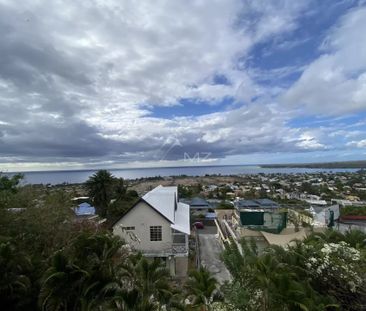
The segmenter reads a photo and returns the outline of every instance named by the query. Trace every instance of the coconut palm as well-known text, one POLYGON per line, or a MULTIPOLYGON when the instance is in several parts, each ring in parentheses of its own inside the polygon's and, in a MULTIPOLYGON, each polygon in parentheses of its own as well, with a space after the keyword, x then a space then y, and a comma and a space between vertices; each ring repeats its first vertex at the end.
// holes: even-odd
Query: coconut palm
POLYGON ((160 260, 156 259, 152 260, 149 260, 144 257, 143 256, 135 267, 135 275, 137 279, 137 286, 141 292, 143 299, 148 299, 148 297, 152 297, 156 300, 162 303, 167 303, 172 295, 171 289, 169 283, 169 273, 160 260))
POLYGON ((179 299, 171 287, 169 280, 169 273, 160 260, 156 259, 148 259, 139 254, 129 256, 126 263, 121 270, 119 288, 114 298, 114 304, 118 310, 147 311, 161 310, 163 307, 168 310, 182 310, 177 308, 180 306, 179 299))
POLYGON ((307 244, 315 244, 321 241, 329 243, 339 243, 340 241, 344 241, 344 235, 340 232, 332 229, 328 229, 323 232, 314 232, 303 241, 307 244))
POLYGON ((11 242, 6 242, 4 243, 0 243, 0 294, 1 304, 4 310, 11 310, 13 306, 21 304, 25 300, 25 296, 30 292, 31 286, 31 281, 29 277, 30 272, 32 269, 32 265, 30 259, 25 254, 19 253, 11 242))
POLYGON ((125 259, 127 255, 121 251, 122 242, 118 238, 105 234, 95 234, 91 235, 82 233, 73 241, 71 249, 71 255, 74 259, 75 264, 82 267, 88 272, 88 276, 83 283, 82 294, 90 307, 95 307, 100 305, 107 301, 111 300, 115 293, 119 287, 120 270, 122 269, 122 263, 125 259))
POLYGON ((114 305, 113 305, 117 310, 124 311, 157 311, 159 307, 158 303, 153 302, 148 299, 141 299, 141 293, 138 288, 134 288, 130 289, 122 289, 117 292, 113 299, 114 305))
POLYGON ((215 301, 221 300, 220 294, 218 290, 218 282, 210 273, 206 268, 202 267, 198 270, 192 270, 189 274, 189 278, 186 284, 187 298, 192 299, 192 306, 200 310, 211 310, 211 304, 215 301))
POLYGON ((101 216, 101 217, 105 217, 107 212, 107 208, 109 204, 112 197, 113 189, 115 178, 109 171, 105 170, 99 170, 89 178, 85 184, 89 192, 89 196, 93 198, 93 203, 95 206, 97 214, 101 216))
POLYGON ((71 242, 69 247, 61 251, 57 252, 53 258, 51 267, 45 272, 40 293, 39 300, 40 305, 43 310, 59 310, 63 309, 72 310, 89 310, 98 308, 109 303, 115 295, 119 287, 119 281, 121 262, 125 257, 120 253, 121 243, 118 239, 105 234, 93 234, 81 233, 71 242))
POLYGON ((73 264, 61 251, 56 253, 52 260, 52 264, 49 269, 45 272, 39 297, 39 303, 42 310, 50 310, 54 311, 61 310, 79 310, 81 303, 80 299, 82 298, 81 293, 83 285, 88 276, 88 272, 73 264))

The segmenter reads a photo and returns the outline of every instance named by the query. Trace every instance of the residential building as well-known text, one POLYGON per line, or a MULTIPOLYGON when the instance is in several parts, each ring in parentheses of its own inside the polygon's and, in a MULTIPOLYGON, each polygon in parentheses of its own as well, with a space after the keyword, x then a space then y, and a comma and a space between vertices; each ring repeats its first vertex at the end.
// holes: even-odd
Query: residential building
POLYGON ((186 276, 188 267, 188 239, 190 232, 190 220, 189 205, 179 202, 177 187, 168 187, 158 186, 139 199, 113 226, 113 233, 122 238, 130 245, 132 249, 142 252, 144 256, 152 258, 159 258, 166 263, 168 269, 173 276, 186 276))
POLYGON ((265 231, 273 233, 278 233, 282 231, 286 226, 287 222, 287 212, 280 210, 279 205, 275 202, 271 200, 267 199, 259 199, 255 200, 238 200, 235 204, 237 219, 238 224, 242 227, 248 229, 258 231, 265 231))
POLYGON ((208 212, 208 211, 211 207, 208 202, 204 199, 199 197, 196 197, 192 199, 189 204, 191 210, 208 212))

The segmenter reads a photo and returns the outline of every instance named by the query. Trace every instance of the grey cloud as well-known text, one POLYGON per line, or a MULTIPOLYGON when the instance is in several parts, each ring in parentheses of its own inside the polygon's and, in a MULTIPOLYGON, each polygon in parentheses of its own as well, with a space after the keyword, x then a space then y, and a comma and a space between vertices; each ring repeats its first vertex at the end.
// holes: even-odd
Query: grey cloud
MULTIPOLYGON (((164 2, 160 3, 117 1, 104 2, 76 1, 53 2, 49 1, 29 2, 22 5, 12 1, 0 3, 0 137, 0 157, 15 162, 121 162, 158 160, 165 141, 176 136, 182 144, 166 153, 165 160, 181 160, 185 153, 190 154, 210 152, 213 157, 221 158, 230 155, 262 151, 266 152, 298 150, 299 133, 286 126, 286 120, 263 104, 256 106, 244 106, 237 110, 198 117, 167 119, 149 117, 148 110, 157 105, 174 105, 182 98, 196 97, 202 101, 218 101, 226 96, 237 96, 238 100, 247 99, 263 92, 243 69, 238 69, 237 63, 239 56, 244 57, 251 47, 268 36, 290 30, 284 23, 271 28, 266 27, 266 18, 272 14, 271 7, 263 13, 252 32, 235 23, 237 13, 244 9, 242 1, 193 2, 164 2), (231 81, 230 85, 210 85, 217 72, 231 81)), ((303 6, 284 1, 275 8, 276 14, 282 14, 292 27, 303 6)), ((264 3, 260 2, 255 9, 260 11, 264 3)))

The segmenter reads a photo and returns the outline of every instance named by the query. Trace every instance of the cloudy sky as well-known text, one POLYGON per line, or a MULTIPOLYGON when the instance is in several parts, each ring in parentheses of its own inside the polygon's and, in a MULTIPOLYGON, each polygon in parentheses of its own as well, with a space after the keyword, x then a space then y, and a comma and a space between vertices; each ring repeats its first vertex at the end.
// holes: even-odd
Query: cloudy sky
POLYGON ((112 0, 62 1, 52 0, 14 1, 0 0, 0 171, 22 170, 210 164, 239 164, 301 162, 366 159, 366 1, 329 0, 273 1, 266 0, 130 1, 112 0))

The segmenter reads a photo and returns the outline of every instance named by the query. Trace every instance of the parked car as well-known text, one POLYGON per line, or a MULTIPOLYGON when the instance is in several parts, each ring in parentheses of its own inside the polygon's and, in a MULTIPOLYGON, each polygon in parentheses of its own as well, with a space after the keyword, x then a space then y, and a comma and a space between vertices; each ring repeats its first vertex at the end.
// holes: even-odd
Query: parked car
POLYGON ((197 229, 204 229, 204 224, 201 222, 200 221, 193 223, 193 225, 192 226, 197 229))

